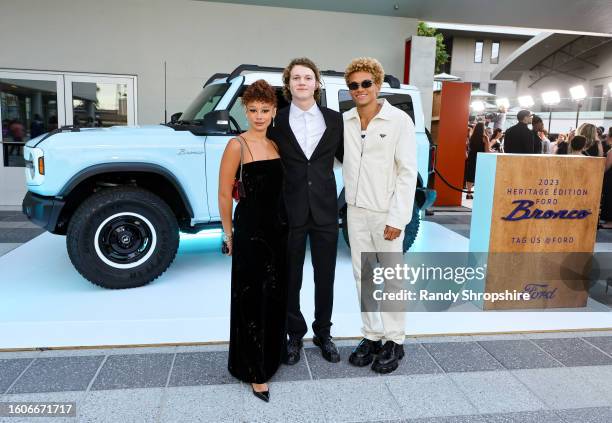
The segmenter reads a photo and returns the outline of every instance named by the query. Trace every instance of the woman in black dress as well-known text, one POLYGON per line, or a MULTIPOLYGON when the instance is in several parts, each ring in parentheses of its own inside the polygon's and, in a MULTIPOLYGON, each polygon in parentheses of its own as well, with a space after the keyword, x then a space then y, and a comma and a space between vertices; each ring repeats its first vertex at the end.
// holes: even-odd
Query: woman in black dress
POLYGON ((501 128, 495 128, 492 133, 492 137, 490 140, 489 144, 489 148, 491 152, 500 153, 501 151, 501 141, 503 137, 503 132, 501 128))
POLYGON ((469 192, 466 196, 466 199, 472 199, 473 197, 472 191, 474 186, 476 166, 477 154, 479 152, 489 152, 489 141, 485 133, 484 123, 480 122, 475 127, 469 140, 469 151, 467 160, 466 179, 467 188, 469 192))
POLYGON ((603 147, 601 141, 598 136, 597 132, 597 128, 595 125, 588 123, 582 123, 576 131, 576 135, 581 135, 585 137, 587 142, 586 147, 586 155, 596 157, 604 157, 603 147))
POLYGON ((264 80, 259 80, 247 88, 242 97, 249 126, 247 131, 229 141, 221 161, 219 187, 219 207, 228 255, 232 256, 230 339, 228 368, 231 374, 243 382, 250 383, 255 396, 269 402, 269 391, 266 383, 278 369, 284 348, 287 296, 285 274, 285 264, 287 235, 281 196, 283 170, 276 145, 266 137, 266 131, 276 112, 276 97, 274 89, 264 80), (232 196, 239 197, 232 222, 232 196), (235 181, 242 179, 242 189, 235 188, 235 181))

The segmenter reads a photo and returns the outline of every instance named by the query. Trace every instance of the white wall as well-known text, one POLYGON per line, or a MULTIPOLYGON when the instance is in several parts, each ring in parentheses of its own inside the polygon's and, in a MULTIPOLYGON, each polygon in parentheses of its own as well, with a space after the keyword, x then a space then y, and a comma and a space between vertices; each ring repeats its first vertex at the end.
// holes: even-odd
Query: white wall
MULTIPOLYGON (((513 81, 499 80, 492 80, 490 72, 499 65, 490 63, 492 39, 478 39, 484 41, 482 63, 474 63, 474 54, 476 38, 462 37, 453 37, 452 51, 451 74, 460 77, 463 81, 472 82, 480 82, 482 90, 487 91, 489 82, 496 84, 496 93, 498 97, 516 97, 516 83, 513 81)), ((500 49, 498 63, 502 62, 526 41, 521 40, 505 39, 500 39, 500 49)))
POLYGON ((405 40, 415 33, 417 23, 415 19, 241 5, 185 0, 0 0, 0 68, 72 71, 137 75, 138 79, 138 124, 154 124, 163 121, 163 60, 167 61, 167 82, 168 116, 173 112, 184 110, 211 74, 218 72, 229 72, 240 62, 283 67, 292 57, 309 56, 323 69, 343 70, 348 62, 356 56, 374 56, 380 60, 387 71, 401 79, 403 73, 405 40))
POLYGON ((410 76, 409 84, 418 88, 421 94, 421 100, 425 125, 426 129, 431 129, 432 106, 433 100, 433 78, 435 70, 436 46, 436 39, 433 37, 413 36, 411 39, 410 76))

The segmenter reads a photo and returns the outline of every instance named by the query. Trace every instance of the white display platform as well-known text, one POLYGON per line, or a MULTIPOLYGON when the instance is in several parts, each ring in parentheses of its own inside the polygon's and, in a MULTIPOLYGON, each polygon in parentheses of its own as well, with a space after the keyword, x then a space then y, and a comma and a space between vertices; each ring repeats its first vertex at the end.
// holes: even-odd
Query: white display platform
MULTIPOLYGON (((195 343, 228 340, 229 320, 231 259, 221 255, 218 230, 192 235, 182 235, 179 252, 174 263, 162 277, 145 287, 115 291, 96 287, 81 277, 71 265, 66 250, 64 237, 45 233, 0 258, 0 349, 51 347, 183 343, 195 343)), ((605 306, 590 300, 588 308, 573 312, 480 312, 409 313, 407 319, 407 333, 411 335, 475 333, 576 329, 612 328, 612 315, 605 306), (599 312, 584 312, 591 310, 606 310, 599 312)), ((332 335, 336 337, 360 337, 361 321, 349 252, 344 241, 340 238, 336 274, 332 335)), ((413 249, 417 251, 468 251, 468 239, 436 223, 423 222, 413 249)), ((302 309, 310 325, 313 315, 313 276, 309 253, 307 253, 302 292, 302 309)))

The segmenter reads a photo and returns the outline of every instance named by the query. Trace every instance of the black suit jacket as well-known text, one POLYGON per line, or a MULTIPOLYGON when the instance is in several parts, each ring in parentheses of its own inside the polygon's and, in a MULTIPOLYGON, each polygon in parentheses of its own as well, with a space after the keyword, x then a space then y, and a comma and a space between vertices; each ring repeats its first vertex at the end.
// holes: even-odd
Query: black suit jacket
POLYGON ((295 136, 289 124, 289 115, 290 107, 285 107, 277 112, 274 127, 269 127, 268 136, 277 143, 285 172, 283 191, 289 224, 294 227, 306 224, 311 213, 316 225, 326 225, 338 222, 338 212, 336 192, 336 184, 333 171, 334 157, 343 162, 343 119, 341 114, 325 107, 320 107, 326 125, 326 129, 310 159, 306 157, 295 136))
MULTIPOLYGON (((533 132, 529 129, 527 125, 521 122, 519 122, 507 130, 504 137, 504 151, 507 153, 534 154, 535 150, 535 144, 533 132)), ((541 151, 541 144, 540 146, 540 153, 541 151)))

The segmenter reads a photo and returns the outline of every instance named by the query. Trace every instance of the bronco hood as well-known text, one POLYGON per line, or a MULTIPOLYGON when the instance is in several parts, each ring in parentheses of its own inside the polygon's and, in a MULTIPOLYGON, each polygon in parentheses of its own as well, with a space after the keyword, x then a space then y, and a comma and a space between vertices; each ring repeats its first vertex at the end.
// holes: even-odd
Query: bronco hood
POLYGON ((58 129, 45 134, 30 140, 26 144, 27 147, 36 147, 42 142, 48 140, 52 141, 53 137, 66 136, 74 137, 76 143, 77 140, 88 140, 94 138, 99 139, 101 136, 105 138, 117 135, 123 136, 128 135, 133 136, 166 134, 174 130, 164 125, 146 125, 144 126, 115 126, 104 128, 77 128, 76 130, 73 128, 58 129))

